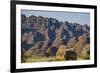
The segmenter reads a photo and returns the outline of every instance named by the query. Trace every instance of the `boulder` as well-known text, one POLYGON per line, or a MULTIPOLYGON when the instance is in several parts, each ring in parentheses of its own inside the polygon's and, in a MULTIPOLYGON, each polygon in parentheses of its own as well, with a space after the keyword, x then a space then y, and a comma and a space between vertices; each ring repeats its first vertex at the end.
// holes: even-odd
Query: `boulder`
POLYGON ((69 50, 71 49, 67 50, 66 50, 64 55, 64 59, 67 60, 77 60, 77 55, 75 51, 73 50, 69 50))

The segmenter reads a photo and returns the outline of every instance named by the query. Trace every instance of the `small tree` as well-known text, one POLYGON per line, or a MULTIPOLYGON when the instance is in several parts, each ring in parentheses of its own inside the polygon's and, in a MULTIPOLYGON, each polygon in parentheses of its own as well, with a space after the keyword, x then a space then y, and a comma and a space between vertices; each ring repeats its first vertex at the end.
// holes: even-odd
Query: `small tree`
POLYGON ((66 47, 65 45, 61 45, 58 50, 56 54, 56 60, 60 61, 64 60, 64 54, 66 47))

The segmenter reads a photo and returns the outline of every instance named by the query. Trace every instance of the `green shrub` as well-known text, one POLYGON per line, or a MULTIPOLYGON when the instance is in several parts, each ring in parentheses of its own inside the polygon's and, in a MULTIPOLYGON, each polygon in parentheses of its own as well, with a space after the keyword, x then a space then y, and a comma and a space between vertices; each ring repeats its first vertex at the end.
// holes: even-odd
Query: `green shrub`
POLYGON ((82 53, 79 57, 84 60, 90 59, 90 56, 86 53, 82 53))

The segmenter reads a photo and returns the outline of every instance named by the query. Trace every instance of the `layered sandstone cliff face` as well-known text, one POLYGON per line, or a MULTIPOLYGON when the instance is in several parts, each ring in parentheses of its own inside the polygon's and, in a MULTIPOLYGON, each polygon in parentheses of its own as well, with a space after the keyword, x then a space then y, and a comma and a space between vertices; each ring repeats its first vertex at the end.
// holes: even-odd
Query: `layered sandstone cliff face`
POLYGON ((73 51, 78 55, 76 56, 80 56, 82 53, 86 53, 89 52, 90 48, 90 27, 86 24, 82 25, 77 23, 72 23, 67 21, 63 22, 61 22, 54 18, 51 18, 39 16, 30 15, 32 16, 26 17, 26 16, 22 14, 21 17, 21 38, 22 42, 21 43, 22 47, 21 45, 22 51, 22 58, 25 57, 25 58, 32 57, 48 57, 55 56, 59 58, 60 50, 61 50, 61 46, 66 46, 66 48, 62 48, 63 52, 63 57, 61 58, 64 58, 65 51, 67 54, 66 49, 71 49, 71 51, 73 47, 73 51), (63 50, 64 49, 66 50, 63 50))

